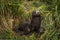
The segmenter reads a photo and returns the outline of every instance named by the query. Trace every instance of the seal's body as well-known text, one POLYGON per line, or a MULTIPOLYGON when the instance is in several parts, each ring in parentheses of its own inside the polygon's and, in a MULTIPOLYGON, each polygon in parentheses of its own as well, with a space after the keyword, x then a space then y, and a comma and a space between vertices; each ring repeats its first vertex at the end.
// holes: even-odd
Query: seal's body
POLYGON ((41 23, 41 17, 42 17, 39 12, 40 11, 34 11, 32 14, 31 25, 31 31, 38 32, 39 32, 40 27, 41 23))
POLYGON ((37 33, 38 35, 42 33, 43 34, 45 30, 43 27, 41 27, 42 16, 41 16, 39 11, 35 10, 37 11, 33 11, 31 19, 31 21, 27 21, 24 23, 19 25, 19 28, 17 30, 18 33, 20 30, 20 34, 22 30, 23 34, 24 35, 29 35, 33 33, 37 33), (41 30, 41 31, 40 32, 40 30, 41 30))

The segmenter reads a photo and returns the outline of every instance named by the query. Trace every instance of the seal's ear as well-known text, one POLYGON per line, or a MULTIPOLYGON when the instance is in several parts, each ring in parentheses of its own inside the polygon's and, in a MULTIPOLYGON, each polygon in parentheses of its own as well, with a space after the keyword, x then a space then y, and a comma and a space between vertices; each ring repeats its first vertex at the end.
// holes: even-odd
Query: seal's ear
POLYGON ((45 19, 44 18, 41 14, 41 20, 45 19))

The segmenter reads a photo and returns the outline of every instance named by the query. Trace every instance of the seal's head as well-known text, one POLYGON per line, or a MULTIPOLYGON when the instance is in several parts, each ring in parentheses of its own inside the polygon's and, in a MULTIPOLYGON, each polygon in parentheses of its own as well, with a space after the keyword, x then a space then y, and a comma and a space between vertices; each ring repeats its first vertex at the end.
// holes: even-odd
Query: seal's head
POLYGON ((38 10, 36 10, 32 12, 32 16, 39 16, 40 15, 40 11, 38 10))

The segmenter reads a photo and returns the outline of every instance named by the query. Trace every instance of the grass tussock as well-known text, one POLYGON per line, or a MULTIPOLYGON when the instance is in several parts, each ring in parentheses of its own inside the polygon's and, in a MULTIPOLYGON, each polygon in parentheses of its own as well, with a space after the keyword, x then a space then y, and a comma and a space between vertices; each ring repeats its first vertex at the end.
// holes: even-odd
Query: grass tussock
POLYGON ((36 1, 37 0, 33 1, 35 0, 32 1, 20 0, 1 0, 0 3, 0 39, 3 40, 60 40, 60 0, 44 0, 46 1, 42 0, 44 1, 40 0, 36 1), (31 19, 32 12, 35 10, 37 9, 41 11, 41 14, 43 17, 42 27, 43 25, 45 29, 45 33, 44 34, 39 37, 41 38, 36 38, 34 32, 32 35, 28 36, 29 37, 22 35, 24 36, 16 35, 16 33, 14 33, 13 29, 18 28, 18 25, 25 22, 26 20, 31 19))

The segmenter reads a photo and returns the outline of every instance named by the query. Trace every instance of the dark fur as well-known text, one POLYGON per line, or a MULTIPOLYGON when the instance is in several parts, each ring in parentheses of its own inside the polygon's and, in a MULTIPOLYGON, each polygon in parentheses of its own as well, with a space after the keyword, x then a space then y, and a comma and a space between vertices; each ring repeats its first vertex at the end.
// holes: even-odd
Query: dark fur
POLYGON ((42 17, 39 12, 37 14, 36 12, 35 10, 32 14, 31 23, 30 21, 26 21, 25 23, 19 25, 19 28, 17 29, 18 31, 17 32, 21 31, 20 32, 22 31, 23 33, 23 35, 28 35, 32 33, 43 34, 45 30, 42 26, 41 28, 41 25, 42 17))

